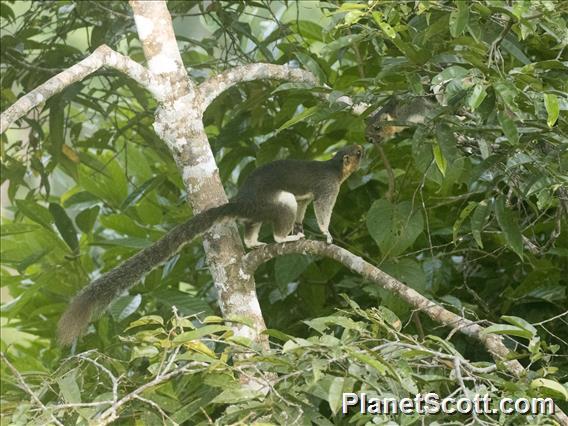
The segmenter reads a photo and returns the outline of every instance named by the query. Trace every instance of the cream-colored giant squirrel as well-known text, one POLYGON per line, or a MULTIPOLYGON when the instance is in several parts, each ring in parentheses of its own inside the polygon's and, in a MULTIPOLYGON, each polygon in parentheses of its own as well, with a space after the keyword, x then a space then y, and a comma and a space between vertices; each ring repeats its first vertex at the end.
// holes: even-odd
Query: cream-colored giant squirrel
POLYGON ((249 175, 235 197, 225 204, 203 211, 170 231, 163 237, 91 283, 76 296, 59 321, 58 332, 60 344, 69 344, 82 333, 95 313, 100 312, 117 296, 134 285, 147 273, 172 256, 182 247, 217 223, 235 218, 244 224, 244 242, 249 249, 264 244, 257 239, 262 223, 272 223, 274 239, 277 243, 295 241, 304 237, 302 225, 307 206, 313 201, 316 220, 328 243, 333 241, 328 229, 333 208, 342 182, 358 168, 363 154, 363 148, 359 145, 352 145, 339 150, 329 161, 278 160, 259 167, 249 175))

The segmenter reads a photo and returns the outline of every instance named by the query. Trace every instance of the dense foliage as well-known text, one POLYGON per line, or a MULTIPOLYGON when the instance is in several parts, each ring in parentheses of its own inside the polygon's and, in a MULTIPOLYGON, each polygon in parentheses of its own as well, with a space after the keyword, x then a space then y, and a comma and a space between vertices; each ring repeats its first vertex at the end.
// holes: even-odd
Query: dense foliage
MULTIPOLYGON (((2 340, 2 422, 48 424, 54 415, 65 424, 82 424, 111 405, 72 406, 81 402, 106 401, 136 393, 118 409, 125 423, 195 422, 219 419, 223 424, 236 421, 348 423, 339 412, 341 391, 362 390, 400 397, 433 390, 443 394, 489 393, 494 396, 552 396, 566 410, 568 354, 568 244, 568 86, 566 1, 479 1, 353 2, 169 2, 184 63, 196 82, 236 64, 257 62, 288 63, 308 69, 332 89, 331 99, 346 95, 371 105, 362 117, 339 105, 322 101, 315 91, 297 83, 251 82, 229 90, 210 106, 204 121, 228 196, 234 194, 240 181, 258 165, 279 158, 327 159, 337 146, 366 141, 365 117, 394 97, 403 106, 431 99, 424 124, 412 124, 379 146, 367 143, 363 168, 344 185, 332 218, 331 232, 336 242, 435 301, 506 336, 506 342, 530 373, 519 381, 491 366, 493 361, 478 343, 443 329, 393 296, 330 260, 298 255, 281 257, 263 266, 256 274, 257 291, 274 346, 269 353, 232 334, 220 318, 200 241, 195 241, 116 302, 91 327, 72 353, 55 345, 55 323, 72 296, 92 278, 114 266, 192 215, 185 201, 182 182, 171 156, 151 128, 156 102, 133 81, 107 69, 63 91, 2 135, 2 340), (240 389, 238 376, 246 373, 272 383, 268 395, 240 389), (252 358, 232 358, 240 351, 252 351, 252 358)), ((1 2, 1 109, 104 43, 138 61, 144 60, 128 3, 88 1, 1 2)), ((309 238, 320 238, 311 208, 305 226, 309 238)), ((390 419, 407 425, 418 418, 398 415, 390 419)), ((271 232, 264 228, 260 240, 269 241, 271 232)), ((480 419, 489 422, 514 421, 495 417, 480 419)), ((364 416, 355 416, 357 425, 370 420, 364 416)))

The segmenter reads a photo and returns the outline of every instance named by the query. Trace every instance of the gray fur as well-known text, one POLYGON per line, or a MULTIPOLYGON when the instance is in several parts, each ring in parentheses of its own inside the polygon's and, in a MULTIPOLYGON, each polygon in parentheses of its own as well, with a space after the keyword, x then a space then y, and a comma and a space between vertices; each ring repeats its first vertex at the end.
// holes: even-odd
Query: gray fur
POLYGON ((58 325, 59 342, 65 345, 69 344, 82 333, 93 316, 104 309, 117 296, 137 283, 147 273, 171 257, 182 247, 217 223, 229 219, 239 219, 245 223, 245 243, 249 248, 264 244, 258 241, 258 234, 262 223, 272 223, 275 242, 296 241, 304 236, 300 229, 295 235, 289 235, 296 225, 301 225, 308 203, 313 199, 317 221, 328 242, 332 241, 328 228, 332 211, 342 182, 358 167, 363 150, 358 144, 341 150, 329 161, 282 160, 269 163, 253 171, 245 181, 237 195, 226 204, 204 211, 172 230, 160 239, 91 283, 77 295, 61 318, 58 325))

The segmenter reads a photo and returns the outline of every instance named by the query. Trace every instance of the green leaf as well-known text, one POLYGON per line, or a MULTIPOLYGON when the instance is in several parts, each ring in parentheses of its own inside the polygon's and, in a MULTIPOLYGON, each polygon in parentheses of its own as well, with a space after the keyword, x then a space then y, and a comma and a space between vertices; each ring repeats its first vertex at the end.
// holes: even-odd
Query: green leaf
POLYGON ((38 204, 32 200, 15 200, 15 204, 20 212, 30 219, 39 224, 52 231, 51 225, 53 222, 53 217, 48 209, 38 204))
POLYGON ((215 324, 224 323, 224 318, 218 316, 212 315, 206 317, 201 321, 205 324, 215 324))
POLYGON ((349 350, 350 357, 351 357, 371 367, 377 371, 381 375, 386 375, 390 368, 380 361, 373 357, 367 354, 361 352, 349 350))
POLYGON ((203 387, 201 392, 194 394, 190 400, 180 409, 171 415, 170 419, 178 424, 192 424, 188 420, 194 416, 200 414, 202 407, 205 407, 214 397, 217 392, 214 388, 203 387))
POLYGON ((505 105, 510 109, 514 111, 517 110, 515 99, 518 93, 518 90, 512 82, 505 80, 500 80, 494 83, 494 88, 497 93, 505 105))
POLYGON ((322 53, 329 55, 337 54, 337 51, 343 48, 350 47, 364 39, 365 35, 363 34, 348 34, 350 35, 343 36, 336 39, 330 43, 327 43, 322 49, 322 53))
POLYGON ((456 79, 460 79, 468 74, 469 70, 461 66, 457 65, 452 65, 441 72, 432 78, 431 84, 435 85, 447 82, 456 79))
POLYGON ((444 124, 440 124, 436 126, 436 139, 439 146, 442 152, 444 158, 448 164, 453 164, 458 155, 457 141, 454 135, 453 131, 448 125, 444 124))
POLYGON ((142 346, 137 345, 133 346, 130 358, 130 361, 140 358, 153 358, 160 353, 159 349, 153 346, 148 345, 142 346))
POLYGON ((164 182, 165 178, 164 176, 157 176, 148 180, 138 187, 133 192, 129 194, 120 207, 121 210, 125 210, 135 204, 141 199, 148 194, 154 189, 164 182))
POLYGON ((559 116, 559 103, 557 95, 545 93, 544 96, 545 107, 548 115, 547 122, 548 126, 553 127, 557 120, 559 116))
POLYGON ((477 206, 477 203, 473 202, 469 202, 467 206, 461 211, 459 216, 457 220, 455 222, 453 226, 453 242, 455 246, 457 243, 457 239, 458 233, 464 221, 477 206))
POLYGON ((446 175, 445 174, 447 166, 447 162, 445 158, 442 153, 442 151, 439 144, 435 144, 437 145, 433 145, 433 153, 436 165, 444 177, 446 175))
POLYGON ((423 230, 423 218, 420 211, 412 208, 411 202, 403 202, 395 205, 385 199, 381 199, 374 202, 369 211, 367 217, 367 227, 371 236, 375 241, 385 256, 396 256, 402 253, 413 244, 417 237, 423 230))
POLYGON ((85 191, 80 191, 70 195, 62 194, 61 199, 62 205, 67 208, 73 205, 90 202, 88 203, 97 202, 97 197, 90 193, 85 191))
POLYGON ((345 10, 349 10, 366 9, 368 6, 366 4, 354 3, 344 3, 340 5, 340 10, 345 11, 345 10))
POLYGON ((477 244, 481 248, 483 248, 483 243, 481 237, 481 233, 486 223, 488 215, 490 211, 490 206, 485 199, 484 201, 479 202, 473 214, 470 222, 473 236, 477 244))
POLYGON ((207 325, 188 332, 185 332, 175 337, 173 340, 176 343, 184 343, 189 341, 198 339, 204 336, 220 332, 225 332, 231 330, 231 328, 227 326, 223 325, 207 325))
POLYGON ((117 321, 121 321, 128 317, 136 311, 140 305, 143 297, 139 294, 135 295, 128 295, 120 297, 113 302, 109 307, 109 311, 113 317, 117 321))
POLYGON ((163 318, 157 315, 148 315, 140 318, 130 323, 128 327, 123 331, 126 331, 140 326, 151 325, 158 325, 163 326, 164 322, 163 318))
POLYGON ((293 338, 293 337, 278 330, 274 329, 265 329, 262 333, 274 338, 283 342, 285 342, 293 338))
POLYGON ((77 368, 69 372, 62 377, 59 377, 57 380, 58 385, 62 395, 66 403, 72 403, 76 404, 81 402, 81 392, 76 380, 77 368))
POLYGON ((16 19, 15 15, 13 11, 8 5, 6 2, 0 2, 0 15, 1 17, 6 19, 11 22, 12 21, 16 19))
POLYGON ((504 49, 519 61, 523 64, 530 64, 531 60, 527 57, 521 48, 518 47, 521 46, 511 42, 505 38, 502 42, 503 49, 504 49))
POLYGON ((405 73, 406 82, 407 80, 408 85, 414 94, 421 96, 425 93, 419 74, 415 72, 405 73))
POLYGON ((100 211, 100 206, 94 206, 84 210, 77 215, 75 219, 75 222, 80 230, 89 235, 92 231, 98 215, 100 211))
POLYGON ((470 6, 468 2, 461 0, 457 0, 454 4, 458 7, 450 12, 449 27, 451 36, 455 38, 461 35, 464 31, 468 23, 469 17, 469 8, 470 6))
POLYGON ((539 389, 544 388, 551 391, 555 394, 561 395, 564 400, 568 402, 568 391, 566 387, 556 381, 549 379, 539 378, 532 381, 530 385, 532 389, 539 389))
POLYGON ((364 12, 358 10, 354 10, 347 13, 344 18, 344 21, 346 25, 352 25, 358 22, 364 14, 364 12))
POLYGON ((495 209, 497 220, 504 235, 508 246, 518 255, 521 260, 523 259, 523 252, 522 235, 518 224, 511 211, 506 208, 505 203, 505 198, 501 196, 495 200, 495 209))
POLYGON ((17 264, 16 268, 20 273, 24 273, 27 268, 32 265, 37 263, 47 254, 51 251, 51 248, 44 248, 34 252, 27 256, 17 264))
POLYGON ((76 230, 72 221, 67 214, 65 210, 59 204, 55 203, 49 203, 49 210, 54 220, 56 228, 57 228, 61 236, 71 250, 75 254, 79 252, 79 243, 76 230))
POLYGON ((477 83, 473 88, 467 100, 468 104, 472 111, 476 110, 486 97, 487 93, 486 89, 484 85, 477 83))
POLYGON ((7 223, 4 220, 0 229, 0 235, 4 237, 6 236, 27 233, 36 231, 39 228, 37 224, 30 224, 18 222, 19 223, 7 223))
POLYGON ((329 325, 338 325, 342 327, 347 330, 353 330, 363 332, 364 328, 359 324, 350 318, 341 316, 328 316, 324 317, 320 317, 310 320, 303 321, 310 327, 322 333, 329 328, 329 325))
POLYGON ((219 404, 236 404, 240 402, 249 401, 249 400, 258 398, 264 395, 259 391, 252 390, 251 388, 237 388, 235 389, 227 389, 222 392, 214 398, 211 402, 219 404))
POLYGON ((317 105, 306 109, 302 112, 296 115, 289 120, 287 121, 278 128, 277 131, 280 131, 288 128, 299 122, 303 121, 314 114, 321 108, 317 105))
POLYGON ((504 112, 499 111, 497 114, 500 123, 502 127, 504 133, 507 138, 512 145, 517 145, 519 141, 519 136, 518 131, 516 125, 512 119, 504 112))
POLYGON ((525 338, 530 340, 532 337, 532 333, 520 327, 515 326, 513 325, 509 325, 495 324, 488 327, 483 330, 481 334, 491 334, 508 335, 520 337, 525 338))
POLYGON ((162 210, 160 206, 156 205, 146 198, 142 198, 139 202, 135 207, 137 214, 142 222, 149 225, 157 225, 163 223, 163 215, 162 210))
POLYGON ((398 34, 395 38, 391 39, 392 43, 411 61, 415 64, 420 65, 424 64, 429 58, 428 52, 423 49, 419 50, 414 46, 410 43, 404 42, 398 34))
POLYGON ((514 316, 501 316, 501 319, 511 324, 524 329, 531 333, 533 337, 537 335, 538 333, 536 328, 530 323, 522 318, 514 316))
POLYGON ((309 55, 302 52, 294 52, 294 54, 303 66, 317 77, 320 82, 324 82, 327 80, 325 74, 316 60, 309 55))
POLYGON ((343 388, 345 380, 343 377, 334 377, 330 385, 328 395, 328 402, 331 410, 334 415, 338 412, 342 405, 343 388))
POLYGON ((175 305, 178 309, 180 314, 186 316, 199 314, 205 316, 212 314, 213 312, 210 306, 203 298, 186 293, 178 290, 168 289, 164 289, 153 293, 154 295, 158 300, 158 301, 166 306, 168 310, 171 310, 171 306, 175 305))
POLYGON ((104 247, 107 246, 115 246, 129 248, 142 249, 148 247, 152 243, 145 238, 114 238, 111 240, 96 240, 90 243, 91 245, 104 247))
POLYGON ((81 156, 81 164, 78 169, 79 173, 79 184, 87 191, 108 203, 115 208, 119 208, 127 196, 127 183, 124 170, 118 161, 112 156, 105 153, 100 159, 104 163, 100 167, 98 159, 94 161, 90 156, 86 155, 81 156), (95 170, 84 165, 84 160, 89 161, 95 170))
POLYGON ((313 261, 309 256, 297 254, 290 254, 292 255, 280 256, 276 258, 274 266, 276 283, 280 286, 285 285, 297 279, 313 261))
POLYGON ((101 223, 105 228, 112 229, 122 234, 133 237, 146 238, 148 237, 148 231, 144 228, 138 224, 128 216, 124 214, 111 214, 109 215, 103 215, 99 218, 101 223))
POLYGON ((55 159, 59 159, 65 139, 64 132, 64 105, 59 96, 52 99, 50 103, 49 116, 49 129, 50 147, 49 152, 53 155, 55 159))
POLYGON ((323 37, 322 35, 323 29, 321 26, 314 22, 306 20, 299 20, 297 21, 293 21, 289 24, 303 37, 308 38, 312 40, 323 41, 323 37))
POLYGON ((388 23, 383 20, 383 16, 382 13, 378 12, 373 12, 372 14, 373 18, 378 25, 381 30, 390 38, 393 39, 395 38, 397 33, 396 32, 388 23))

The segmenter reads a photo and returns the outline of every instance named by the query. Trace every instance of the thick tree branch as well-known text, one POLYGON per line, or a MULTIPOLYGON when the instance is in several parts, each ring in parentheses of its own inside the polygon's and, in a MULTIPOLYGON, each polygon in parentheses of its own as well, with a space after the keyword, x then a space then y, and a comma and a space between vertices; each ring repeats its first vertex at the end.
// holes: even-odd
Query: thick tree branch
MULTIPOLYGON (((200 93, 204 108, 207 108, 213 100, 226 90, 240 83, 244 82, 264 79, 281 80, 293 82, 305 83, 312 86, 316 86, 320 85, 318 79, 310 72, 305 70, 294 68, 284 65, 278 65, 266 63, 255 63, 232 68, 218 75, 211 77, 199 85, 198 89, 200 93)), ((347 96, 342 96, 336 100, 350 106, 355 115, 361 115, 370 105, 363 103, 356 104, 347 96)), ((328 99, 327 94, 322 93, 321 98, 328 99)), ((329 88, 326 84, 321 87, 329 88)))
MULTIPOLYGON (((357 256, 346 250, 333 244, 329 245, 323 242, 310 240, 297 241, 299 242, 266 245, 250 252, 243 258, 244 273, 251 274, 262 264, 277 256, 296 253, 318 255, 327 257, 335 260, 367 279, 396 294, 414 308, 423 312, 435 321, 457 330, 466 335, 481 341, 492 355, 498 359, 503 361, 509 352, 502 342, 500 337, 491 334, 487 335, 482 334, 483 328, 471 321, 447 310, 440 305, 426 298, 416 291, 357 256)), ((518 377, 525 372, 522 366, 516 361, 507 361, 507 368, 518 377)))
MULTIPOLYGON (((481 342, 492 356, 498 361, 503 362, 509 372, 518 377, 525 375, 526 371, 517 360, 507 360, 510 352, 503 343, 501 337, 493 334, 483 334, 484 328, 472 321, 447 310, 440 305, 426 298, 416 291, 357 256, 347 250, 332 244, 327 244, 320 241, 302 240, 296 242, 266 245, 252 251, 243 257, 243 273, 252 275, 260 265, 278 256, 290 254, 309 254, 323 256, 333 259, 377 285, 396 294, 403 300, 418 310, 423 312, 436 322, 460 332, 481 342)), ((568 424, 568 416, 556 406, 554 415, 561 424, 568 424)))
MULTIPOLYGON (((182 177, 189 201, 195 214, 227 202, 217 165, 202 121, 205 108, 193 81, 189 77, 183 63, 177 44, 170 14, 165 1, 130 0, 136 26, 148 65, 148 69, 163 83, 162 101, 156 111, 154 127, 155 132, 168 146, 182 177)), ((238 232, 234 224, 217 224, 203 235, 203 243, 209 267, 218 296, 218 302, 224 317, 243 316, 251 320, 253 327, 237 323, 233 326, 234 333, 259 342, 268 348, 268 337, 259 333, 266 328, 254 287, 255 283, 252 277, 239 276, 241 257, 244 251, 238 232)))
POLYGON ((5 132, 12 123, 23 116, 32 109, 72 84, 85 78, 102 67, 110 67, 122 72, 139 83, 159 99, 159 89, 153 80, 155 80, 146 68, 136 62, 103 44, 90 55, 78 63, 56 75, 19 99, 2 113, 0 117, 0 134, 5 132))
POLYGON ((170 14, 165 1, 130 0, 136 26, 148 65, 148 69, 156 76, 160 76, 169 83, 163 87, 164 94, 157 100, 168 101, 174 101, 192 91, 194 84, 188 76, 179 51, 170 14))
POLYGON ((278 65, 267 63, 255 63, 232 68, 208 79, 199 85, 199 91, 201 95, 203 104, 205 109, 218 95, 237 84, 243 82, 265 79, 282 80, 297 82, 307 83, 315 86, 319 84, 315 76, 311 73, 302 69, 292 68, 285 65, 278 65))

